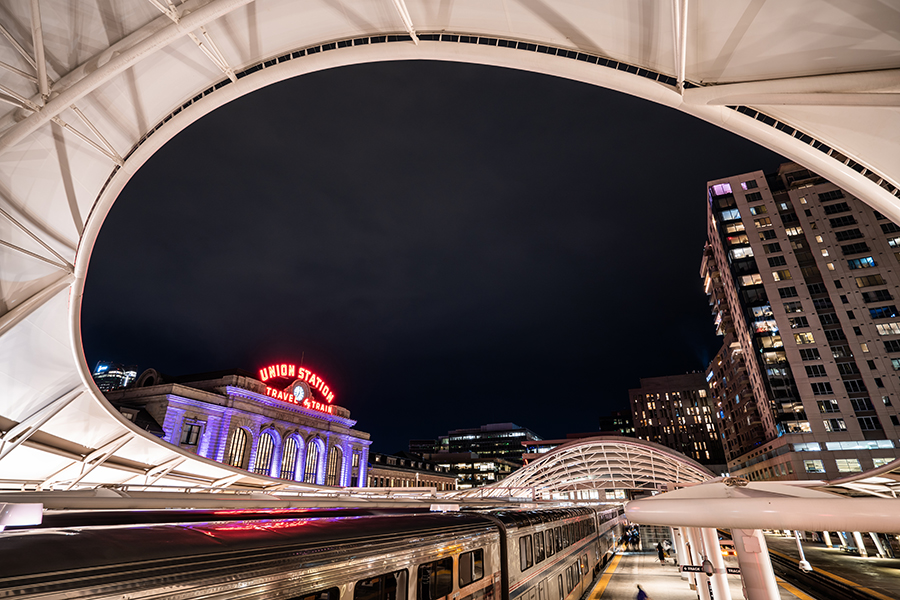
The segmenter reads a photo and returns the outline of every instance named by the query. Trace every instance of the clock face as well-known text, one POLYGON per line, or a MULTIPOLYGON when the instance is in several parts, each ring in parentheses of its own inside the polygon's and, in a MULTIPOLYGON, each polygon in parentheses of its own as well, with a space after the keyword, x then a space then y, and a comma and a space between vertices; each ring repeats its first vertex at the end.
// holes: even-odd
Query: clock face
POLYGON ((293 394, 296 400, 299 402, 303 400, 305 396, 305 391, 303 386, 298 384, 299 385, 294 386, 293 390, 293 394))

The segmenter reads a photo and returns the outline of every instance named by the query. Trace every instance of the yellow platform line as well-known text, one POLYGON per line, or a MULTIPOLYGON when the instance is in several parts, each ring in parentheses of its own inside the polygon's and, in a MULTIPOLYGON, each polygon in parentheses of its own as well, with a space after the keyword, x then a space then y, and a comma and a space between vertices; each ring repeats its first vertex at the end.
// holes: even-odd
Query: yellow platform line
MULTIPOLYGON (((871 589, 839 576, 829 572, 825 571, 818 567, 814 567, 814 571, 826 577, 839 582, 847 586, 861 590, 873 596, 882 600, 895 600, 890 597, 871 589)), ((796 560, 782 553, 769 549, 769 552, 785 559, 793 561, 796 560)))
POLYGON ((779 586, 780 586, 790 593, 795 596, 800 600, 816 600, 816 599, 808 595, 794 586, 784 581, 779 579, 777 582, 779 586))
POLYGON ((613 559, 609 566, 606 570, 590 595, 588 600, 598 600, 602 595, 608 585, 611 578, 621 559, 621 555, 617 554, 613 559))

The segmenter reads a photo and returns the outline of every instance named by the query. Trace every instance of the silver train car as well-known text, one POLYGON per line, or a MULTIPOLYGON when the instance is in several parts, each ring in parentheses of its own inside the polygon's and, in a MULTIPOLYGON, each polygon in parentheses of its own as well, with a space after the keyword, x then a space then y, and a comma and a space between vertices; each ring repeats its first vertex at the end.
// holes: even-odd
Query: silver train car
POLYGON ((614 551, 622 532, 622 511, 579 508, 523 511, 502 510, 444 513, 419 513, 362 510, 267 513, 263 511, 165 511, 138 513, 139 524, 120 514, 109 513, 109 523, 97 524, 98 517, 51 521, 41 528, 0 533, 0 598, 164 599, 420 600, 577 600, 614 551))

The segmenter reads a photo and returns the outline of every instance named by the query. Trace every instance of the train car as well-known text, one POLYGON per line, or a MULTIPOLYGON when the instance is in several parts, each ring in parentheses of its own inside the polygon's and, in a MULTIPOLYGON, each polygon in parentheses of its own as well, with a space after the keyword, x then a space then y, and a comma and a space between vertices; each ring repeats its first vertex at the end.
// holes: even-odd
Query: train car
POLYGON ((572 600, 579 597, 603 558, 599 534, 603 516, 590 509, 527 511, 504 510, 479 513, 368 514, 364 512, 314 511, 307 515, 290 513, 274 518, 245 518, 267 512, 189 512, 178 522, 179 512, 136 516, 149 522, 129 525, 121 515, 106 515, 115 524, 87 525, 83 515, 69 525, 57 518, 58 526, 0 533, 0 597, 80 598, 92 600, 106 598, 349 600, 572 600))

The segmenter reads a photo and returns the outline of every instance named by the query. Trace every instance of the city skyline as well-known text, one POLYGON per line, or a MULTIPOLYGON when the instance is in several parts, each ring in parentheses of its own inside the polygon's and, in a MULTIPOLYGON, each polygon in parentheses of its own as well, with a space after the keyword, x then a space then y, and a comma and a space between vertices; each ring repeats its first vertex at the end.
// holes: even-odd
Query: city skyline
POLYGON ((125 188, 99 238, 86 285, 83 324, 85 352, 90 365, 102 358, 177 374, 240 367, 251 371, 271 362, 304 360, 334 384, 337 399, 384 453, 402 449, 409 438, 437 436, 455 428, 512 420, 548 438, 596 428, 599 416, 628 405, 627 390, 641 378, 705 369, 718 347, 699 276, 705 229, 705 181, 758 169, 771 172, 782 159, 772 152, 678 112, 585 84, 523 72, 449 63, 389 63, 336 69, 287 81, 233 102, 189 127, 153 157, 125 188))

